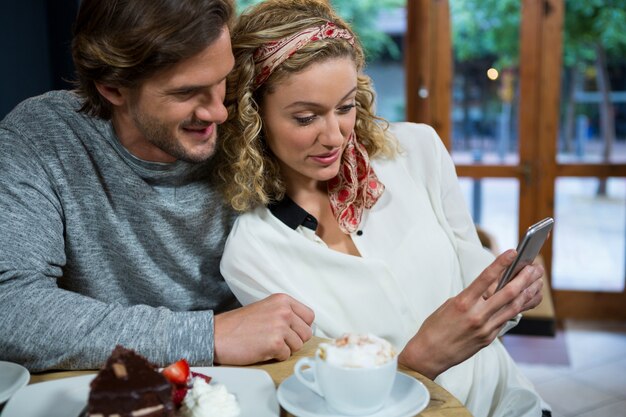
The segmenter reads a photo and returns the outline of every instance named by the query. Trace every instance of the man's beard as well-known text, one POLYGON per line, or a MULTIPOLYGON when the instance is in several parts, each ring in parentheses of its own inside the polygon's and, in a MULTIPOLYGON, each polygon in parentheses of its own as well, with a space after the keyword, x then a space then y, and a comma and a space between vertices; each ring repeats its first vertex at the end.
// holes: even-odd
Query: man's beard
MULTIPOLYGON (((215 145, 214 141, 209 151, 199 155, 193 155, 186 151, 184 147, 168 129, 165 125, 154 119, 140 112, 133 111, 132 116, 134 122, 136 126, 146 139, 149 142, 176 159, 191 163, 199 163, 208 160, 213 154, 215 149, 215 145)), ((193 127, 200 128, 209 124, 205 123, 195 123, 192 121, 184 121, 180 127, 193 127)))

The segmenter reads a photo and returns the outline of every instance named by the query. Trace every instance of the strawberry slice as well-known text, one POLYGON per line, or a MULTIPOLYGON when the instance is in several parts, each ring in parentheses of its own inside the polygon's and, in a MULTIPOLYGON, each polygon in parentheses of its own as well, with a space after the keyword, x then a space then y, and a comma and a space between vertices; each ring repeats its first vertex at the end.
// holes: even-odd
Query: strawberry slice
POLYGON ((180 407, 188 391, 188 387, 179 387, 174 390, 173 398, 173 402, 176 407, 180 407))
POLYGON ((188 363, 185 359, 181 359, 163 369, 162 374, 172 383, 178 386, 186 386, 188 379, 190 375, 190 368, 188 363))
POLYGON ((212 377, 197 372, 191 371, 191 376, 194 377, 199 377, 203 379, 209 384, 212 378, 212 377))

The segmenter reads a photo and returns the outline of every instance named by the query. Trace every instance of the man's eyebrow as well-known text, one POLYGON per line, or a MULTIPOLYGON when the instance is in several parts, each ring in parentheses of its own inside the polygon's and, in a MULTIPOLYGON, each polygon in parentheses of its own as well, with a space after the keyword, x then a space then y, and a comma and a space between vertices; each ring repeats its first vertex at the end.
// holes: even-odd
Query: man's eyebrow
POLYGON ((208 86, 206 85, 184 85, 163 90, 164 94, 177 94, 197 91, 215 85, 219 84, 226 80, 226 77, 223 78, 212 84, 208 86))
MULTIPOLYGON (((292 103, 291 103, 285 107, 287 109, 293 107, 300 106, 315 107, 319 108, 324 107, 318 103, 306 101, 297 101, 292 103)), ((340 101, 344 101, 345 100, 357 90, 357 89, 356 85, 354 88, 350 90, 347 94, 342 97, 340 101)))
POLYGON ((198 89, 204 88, 201 86, 191 85, 189 86, 182 86, 164 90, 165 95, 166 94, 174 94, 190 92, 200 90, 198 89))

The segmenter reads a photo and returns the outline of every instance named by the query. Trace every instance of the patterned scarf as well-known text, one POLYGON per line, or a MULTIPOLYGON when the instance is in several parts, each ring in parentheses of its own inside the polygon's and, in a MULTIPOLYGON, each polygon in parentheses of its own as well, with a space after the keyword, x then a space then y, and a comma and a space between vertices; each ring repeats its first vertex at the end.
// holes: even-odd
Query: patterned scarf
POLYGON ((350 136, 342 157, 341 166, 337 176, 327 182, 331 207, 342 231, 347 234, 355 232, 359 226, 364 209, 372 207, 383 193, 385 188, 379 180, 371 167, 367 151, 363 145, 356 140, 354 131, 350 136))

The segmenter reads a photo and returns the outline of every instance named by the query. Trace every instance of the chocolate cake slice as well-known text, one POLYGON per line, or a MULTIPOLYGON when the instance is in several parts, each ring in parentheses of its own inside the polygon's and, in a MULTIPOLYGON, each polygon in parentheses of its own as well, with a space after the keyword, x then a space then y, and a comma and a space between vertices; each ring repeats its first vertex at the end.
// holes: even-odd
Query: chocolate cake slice
POLYGON ((173 387, 165 377, 145 358, 133 351, 118 345, 107 360, 106 364, 91 383, 88 404, 88 417, 172 417, 176 414, 173 402, 173 387))

